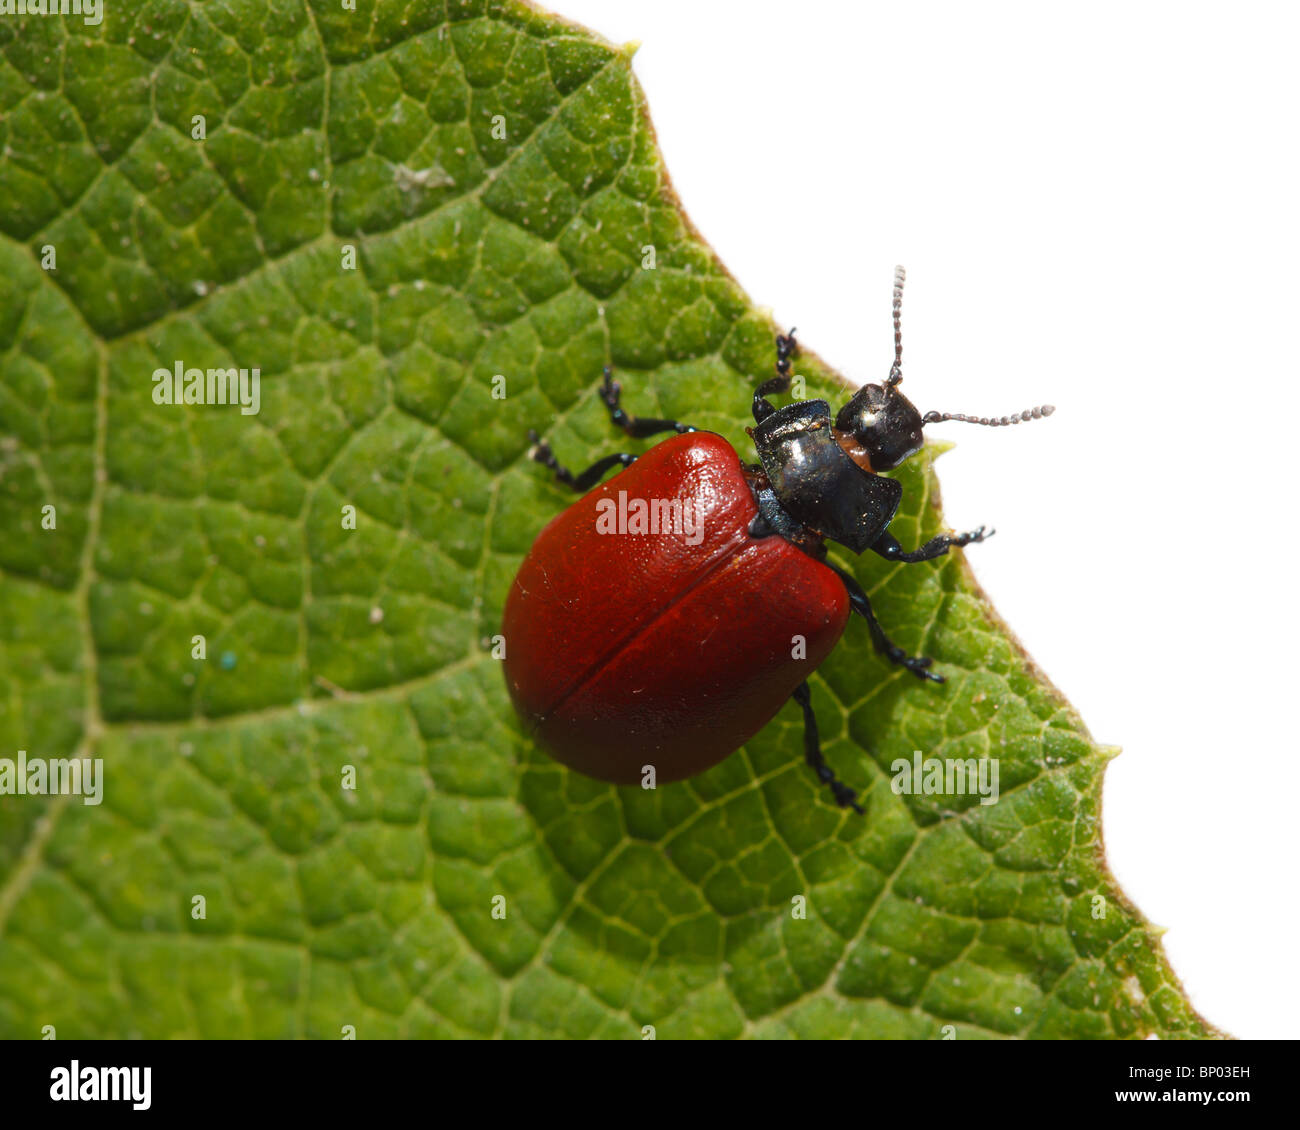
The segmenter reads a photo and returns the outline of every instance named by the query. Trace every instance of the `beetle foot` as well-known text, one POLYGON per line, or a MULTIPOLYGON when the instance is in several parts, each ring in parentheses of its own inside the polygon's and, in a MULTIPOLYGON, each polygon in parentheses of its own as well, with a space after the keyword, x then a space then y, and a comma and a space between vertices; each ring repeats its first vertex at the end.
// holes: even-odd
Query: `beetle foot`
POLYGON ((951 545, 962 547, 971 544, 979 543, 994 535, 996 531, 995 529, 987 529, 982 525, 975 530, 959 534, 951 535, 951 545))
MULTIPOLYGON (((813 765, 820 781, 829 787, 838 806, 842 808, 851 807, 860 815, 866 815, 863 807, 857 803, 858 792, 840 781, 829 766, 820 760, 813 765)), ((816 755, 820 758, 820 752, 816 755)))
POLYGON ((891 661, 903 667, 920 678, 942 684, 946 681, 943 676, 931 670, 933 659, 928 656, 909 657, 901 648, 891 647, 888 657, 891 661))
POLYGON ((860 815, 865 815, 865 810, 857 801, 857 791, 835 779, 829 783, 838 806, 842 808, 851 808, 860 815))
POLYGON ((777 334, 776 345, 777 354, 776 369, 781 376, 789 377, 790 359, 798 353, 798 343, 795 337, 795 330, 793 327, 788 335, 777 334))
POLYGON ((551 465, 554 459, 552 450, 547 442, 541 439, 537 431, 529 428, 528 436, 531 446, 527 453, 530 459, 547 466, 551 465))
POLYGON ((610 366, 605 366, 603 372, 603 378, 599 396, 611 412, 618 411, 620 406, 621 385, 612 379, 612 371, 610 366))

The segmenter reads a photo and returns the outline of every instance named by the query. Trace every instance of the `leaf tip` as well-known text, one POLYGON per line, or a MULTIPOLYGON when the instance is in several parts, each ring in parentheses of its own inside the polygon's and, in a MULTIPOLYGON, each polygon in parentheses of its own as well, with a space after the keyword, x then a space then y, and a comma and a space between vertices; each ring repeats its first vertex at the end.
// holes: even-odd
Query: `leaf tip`
POLYGON ((620 46, 619 51, 629 63, 642 46, 642 41, 638 40, 628 40, 620 46))

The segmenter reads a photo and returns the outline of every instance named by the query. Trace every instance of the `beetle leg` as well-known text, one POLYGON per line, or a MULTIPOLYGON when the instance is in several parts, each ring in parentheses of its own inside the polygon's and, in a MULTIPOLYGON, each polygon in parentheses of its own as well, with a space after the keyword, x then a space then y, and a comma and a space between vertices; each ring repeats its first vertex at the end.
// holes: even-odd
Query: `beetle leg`
POLYGON ((931 560, 945 554, 951 546, 963 547, 969 544, 978 543, 993 535, 994 531, 981 526, 975 530, 960 534, 941 534, 931 539, 915 551, 905 552, 899 542, 886 529, 871 546, 872 551, 890 561, 913 563, 931 560))
POLYGON ((571 487, 576 492, 585 492, 597 484, 610 468, 619 465, 625 468, 634 462, 638 456, 626 453, 616 453, 598 460, 585 470, 576 476, 570 470, 559 464, 548 443, 540 439, 535 431, 530 430, 529 437, 534 445, 529 453, 531 458, 554 472, 556 479, 561 483, 571 487))
POLYGON ((857 792, 840 781, 825 761, 821 751, 817 723, 811 703, 810 685, 805 680, 794 691, 792 697, 802 708, 804 719, 805 762, 814 770, 821 782, 829 786, 839 807, 850 807, 863 816, 866 811, 857 802, 857 792))
POLYGON ((853 576, 826 560, 826 565, 839 575, 846 587, 853 609, 865 619, 874 645, 878 651, 892 662, 905 668, 921 678, 940 683, 946 682, 944 677, 931 671, 932 659, 925 656, 911 657, 888 638, 875 616, 866 594, 853 576))
POLYGON ((784 392, 788 389, 792 379, 790 357, 798 350, 793 328, 788 335, 778 335, 776 339, 777 359, 775 365, 778 375, 763 382, 756 388, 752 403, 752 412, 756 422, 760 423, 775 412, 775 407, 764 397, 784 392))
POLYGON ((620 428, 633 438, 644 438, 667 431, 674 431, 680 434, 692 432, 698 430, 693 426, 667 419, 632 417, 620 405, 621 386, 613 380, 610 366, 605 366, 600 396, 608 411, 612 423, 620 428))
POLYGON ((752 412, 756 422, 760 423, 778 410, 764 397, 784 392, 789 388, 790 378, 786 376, 771 378, 759 385, 755 390, 752 403, 752 412))

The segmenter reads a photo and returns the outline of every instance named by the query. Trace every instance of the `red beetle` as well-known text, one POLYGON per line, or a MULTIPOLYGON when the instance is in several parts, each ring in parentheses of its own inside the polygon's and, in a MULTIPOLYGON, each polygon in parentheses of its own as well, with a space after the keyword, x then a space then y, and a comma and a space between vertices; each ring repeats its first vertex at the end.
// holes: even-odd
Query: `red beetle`
POLYGON ((910 657, 887 638, 858 582, 826 559, 825 539, 900 562, 926 561, 986 537, 985 530, 939 536, 908 553, 887 530, 901 500, 901 485, 876 473, 896 467, 922 447, 922 425, 951 419, 1002 426, 1051 414, 1050 405, 994 419, 919 412, 901 393, 901 296, 904 272, 897 269, 894 290, 895 361, 884 385, 864 385, 832 420, 826 400, 802 401, 777 410, 764 398, 789 388, 794 336, 777 336, 777 375, 759 386, 753 397, 753 435, 760 463, 746 466, 725 438, 670 420, 632 418, 620 407, 619 388, 606 368, 601 393, 613 423, 637 439, 672 430, 678 434, 641 455, 608 455, 577 476, 558 464, 549 447, 533 434, 532 457, 583 496, 541 531, 511 586, 504 613, 505 673, 510 695, 531 736, 555 759, 589 777, 625 786, 652 779, 664 783, 691 777, 717 764, 765 726, 792 696, 804 711, 806 760, 840 805, 862 812, 855 790, 840 782, 822 757, 807 679, 833 649, 853 610, 862 615, 878 650, 922 678, 943 682, 926 657, 910 657), (629 469, 591 490, 616 464, 629 469))

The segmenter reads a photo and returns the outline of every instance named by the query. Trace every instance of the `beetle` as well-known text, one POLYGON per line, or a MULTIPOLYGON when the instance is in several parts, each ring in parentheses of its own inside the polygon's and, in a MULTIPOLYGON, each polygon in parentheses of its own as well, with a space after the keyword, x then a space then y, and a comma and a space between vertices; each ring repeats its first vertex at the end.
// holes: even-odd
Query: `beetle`
POLYGON ((589 777, 619 785, 667 783, 691 777, 719 763, 765 726, 791 697, 803 710, 805 759, 839 805, 863 813, 856 790, 839 780, 822 755, 808 677, 831 652, 853 612, 862 617, 875 647, 890 661, 923 679, 943 683, 928 657, 909 655, 887 637, 858 581, 827 558, 827 540, 858 554, 869 550, 894 563, 925 562, 989 536, 985 529, 938 535, 908 552, 887 529, 901 502, 902 485, 879 473, 897 467, 922 448, 924 425, 952 420, 1000 427, 1051 415, 1050 404, 998 419, 919 411, 902 393, 901 303, 905 272, 896 269, 893 294, 894 362, 884 383, 863 385, 833 417, 825 399, 802 400, 778 409, 766 398, 789 390, 796 331, 776 336, 776 373, 753 392, 751 434, 760 462, 746 465, 726 438, 674 420, 631 417, 621 406, 619 386, 606 366, 599 394, 613 424, 635 439, 676 432, 643 454, 611 453, 576 475, 559 463, 548 444, 530 431, 531 456, 582 497, 553 519, 536 538, 509 590, 504 610, 505 678, 513 703, 532 738, 557 761, 589 777))

